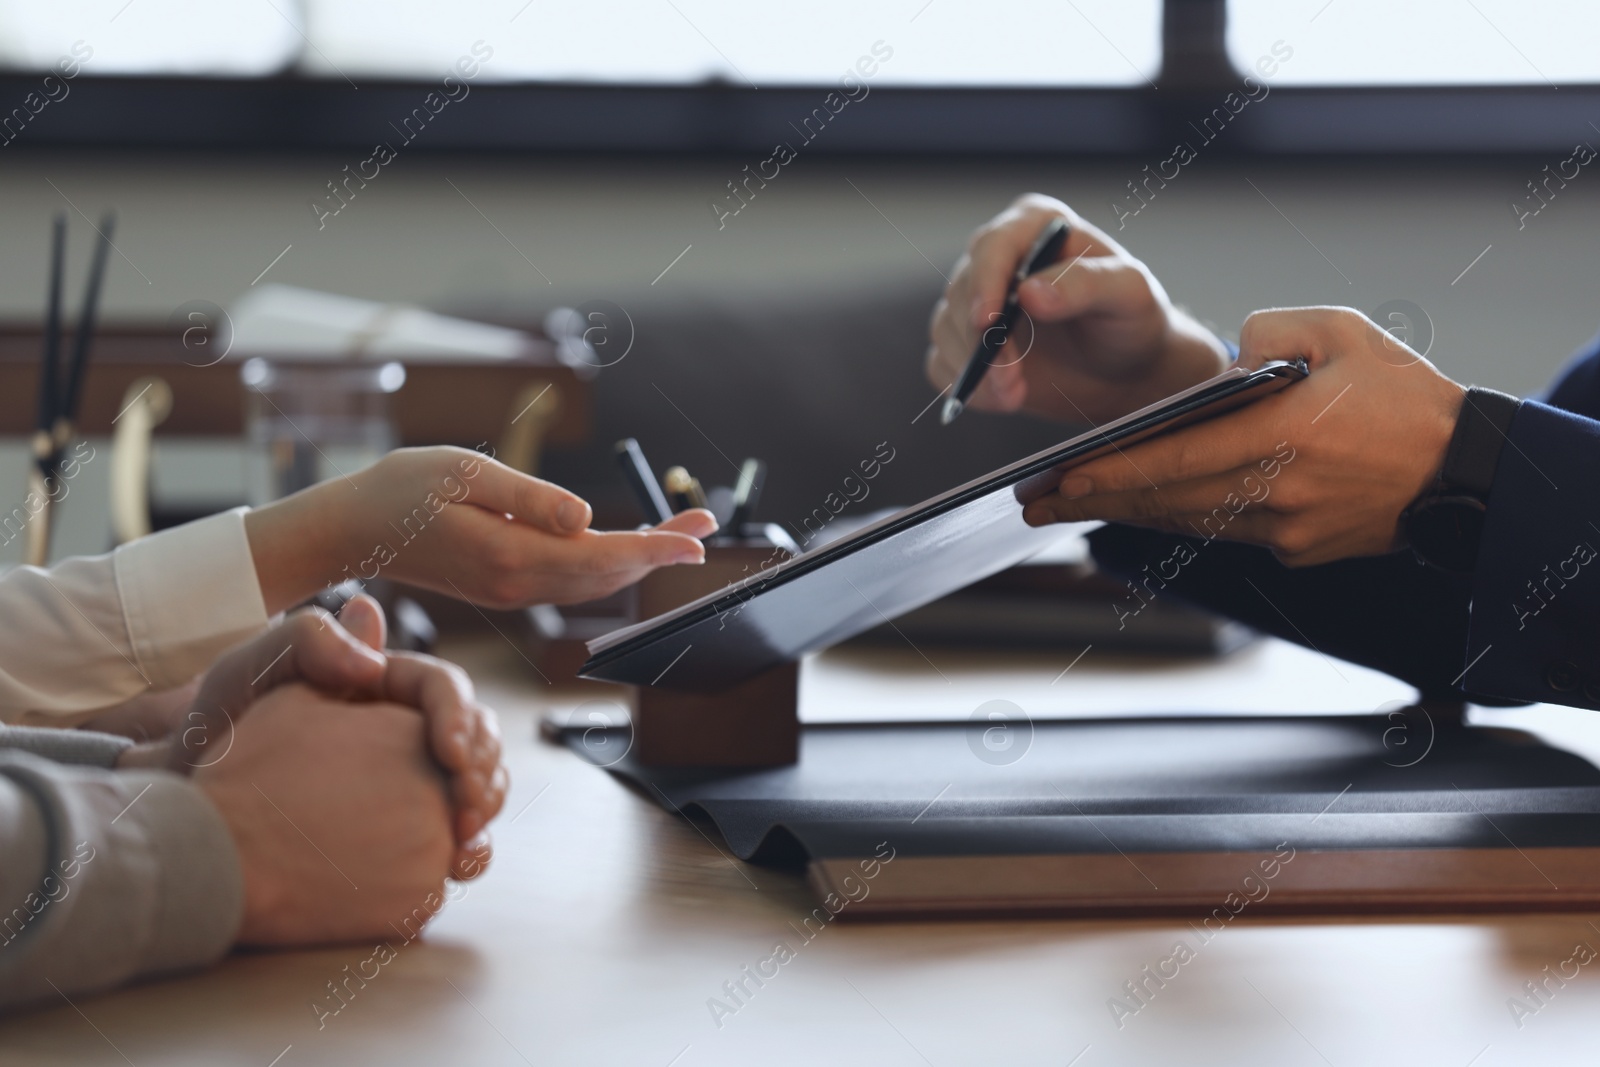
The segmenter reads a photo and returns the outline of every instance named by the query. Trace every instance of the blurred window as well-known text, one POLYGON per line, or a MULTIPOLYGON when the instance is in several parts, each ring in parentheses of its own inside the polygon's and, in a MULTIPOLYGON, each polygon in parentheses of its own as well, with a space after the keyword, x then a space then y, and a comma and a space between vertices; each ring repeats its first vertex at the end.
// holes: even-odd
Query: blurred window
POLYGON ((1228 0, 1228 52, 1235 67, 1248 74, 1277 41, 1292 49, 1292 59, 1279 65, 1273 84, 1339 86, 1379 85, 1568 84, 1600 81, 1600 5, 1593 0, 1228 0))
POLYGON ((81 40, 94 49, 88 74, 265 75, 288 69, 323 78, 435 79, 480 40, 494 52, 480 76, 502 81, 572 81, 619 84, 695 83, 710 79, 755 86, 832 84, 866 56, 874 84, 941 86, 1128 86, 1149 83, 1160 65, 1160 0, 704 0, 120 0, 0 0, 0 63, 13 69, 44 70, 81 40))
POLYGON ((46 71, 66 55, 84 59, 81 72, 92 75, 163 74, 168 75, 261 76, 281 72, 296 63, 304 46, 301 5, 294 0, 0 0, 0 65, 15 70, 46 71))

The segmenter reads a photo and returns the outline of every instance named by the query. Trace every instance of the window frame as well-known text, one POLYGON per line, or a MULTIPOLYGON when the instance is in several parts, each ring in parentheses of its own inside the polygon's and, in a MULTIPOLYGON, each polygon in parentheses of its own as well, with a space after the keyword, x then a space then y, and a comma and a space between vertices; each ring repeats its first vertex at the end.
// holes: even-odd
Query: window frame
MULTIPOLYGON (((406 144, 406 151, 491 153, 768 156, 780 140, 805 152, 832 155, 1034 156, 1043 157, 1169 155, 1180 141, 1195 142, 1192 126, 1243 85, 1225 47, 1226 0, 1164 0, 1162 32, 1163 67, 1153 86, 1034 88, 873 87, 866 103, 800 146, 789 125, 819 105, 829 86, 753 89, 726 83, 657 86, 544 83, 474 83, 467 101, 406 144)), ((289 74, 266 78, 92 76, 87 70, 72 81, 71 97, 31 118, 3 147, 322 152, 371 152, 437 84, 422 80, 364 80, 358 92, 342 80, 289 74)), ((1600 109, 1600 84, 1514 86, 1281 87, 1241 113, 1204 151, 1232 155, 1503 155, 1571 151, 1600 109)), ((39 84, 44 74, 0 73, 0 121, 39 84)))

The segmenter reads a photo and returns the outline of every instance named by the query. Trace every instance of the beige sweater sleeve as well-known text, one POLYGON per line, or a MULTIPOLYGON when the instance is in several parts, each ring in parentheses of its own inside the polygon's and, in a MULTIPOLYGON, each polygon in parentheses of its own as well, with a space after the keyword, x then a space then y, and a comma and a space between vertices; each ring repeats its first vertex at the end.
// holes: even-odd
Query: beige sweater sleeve
POLYGON ((106 767, 126 742, 79 731, 0 729, 0 1011, 34 1001, 57 1001, 116 986, 132 979, 204 965, 225 955, 236 935, 242 915, 243 890, 237 854, 221 816, 196 787, 172 773, 112 771, 106 767))

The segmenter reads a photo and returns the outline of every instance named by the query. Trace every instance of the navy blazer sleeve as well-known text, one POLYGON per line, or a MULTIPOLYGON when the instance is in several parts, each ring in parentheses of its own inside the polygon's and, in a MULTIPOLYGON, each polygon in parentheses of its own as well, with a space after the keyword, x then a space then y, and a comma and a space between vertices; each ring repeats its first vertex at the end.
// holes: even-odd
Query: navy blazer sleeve
POLYGON ((1513 421, 1497 466, 1477 568, 1469 578, 1454 578, 1423 567, 1406 552, 1295 569, 1284 567, 1265 549, 1202 538, 1180 538, 1125 526, 1109 525, 1089 537, 1095 557, 1103 568, 1130 581, 1129 600, 1114 609, 1127 627, 1139 625, 1130 608, 1156 596, 1171 595, 1234 617, 1263 631, 1384 671, 1415 685, 1425 698, 1464 697, 1483 704, 1552 702, 1600 710, 1600 420, 1600 345, 1592 345, 1570 364, 1544 401, 1526 400, 1513 421))

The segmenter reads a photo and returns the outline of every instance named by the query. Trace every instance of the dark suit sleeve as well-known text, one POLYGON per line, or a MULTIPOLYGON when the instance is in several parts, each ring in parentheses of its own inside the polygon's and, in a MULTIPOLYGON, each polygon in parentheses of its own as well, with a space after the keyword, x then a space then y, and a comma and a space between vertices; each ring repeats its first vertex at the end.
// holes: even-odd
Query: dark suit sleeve
POLYGON ((1518 410, 1497 468, 1478 565, 1470 579, 1456 579, 1421 566, 1406 552, 1296 569, 1284 568, 1267 550, 1215 540, 1180 538, 1122 526, 1107 526, 1089 537, 1095 557, 1103 568, 1130 581, 1129 598, 1111 609, 1130 627, 1139 624, 1133 608, 1154 596, 1171 595, 1243 621, 1263 631, 1388 673, 1416 686, 1427 699, 1461 696, 1483 704, 1548 702, 1600 709, 1600 428, 1600 354, 1593 346, 1572 363, 1543 402, 1528 401, 1518 410))
POLYGON ((1455 697, 1465 663, 1470 595, 1467 582, 1423 568, 1407 553, 1340 561, 1315 567, 1292 569, 1281 565, 1268 550, 1218 539, 1184 538, 1127 526, 1109 525, 1089 535, 1092 552, 1101 568, 1129 581, 1127 596, 1109 607, 1125 629, 1137 629, 1142 604, 1170 596, 1239 620, 1254 628, 1333 656, 1382 670, 1417 687, 1427 699, 1455 697))
MULTIPOLYGON (((1474 583, 1467 653, 1467 686, 1502 697, 1600 708, 1600 444, 1600 421, 1530 400, 1519 409, 1499 461, 1474 583)), ((1600 359, 1593 358, 1575 367, 1593 381, 1600 359)))
POLYGON ((1542 399, 1548 405, 1591 419, 1600 419, 1600 336, 1589 342, 1568 364, 1542 399))

